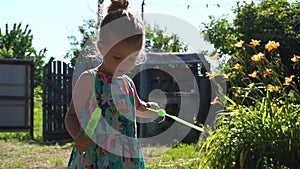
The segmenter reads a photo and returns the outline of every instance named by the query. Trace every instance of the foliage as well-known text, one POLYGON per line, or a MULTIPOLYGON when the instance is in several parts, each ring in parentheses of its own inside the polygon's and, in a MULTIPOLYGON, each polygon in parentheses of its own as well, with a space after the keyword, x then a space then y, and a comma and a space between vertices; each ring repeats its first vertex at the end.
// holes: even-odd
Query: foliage
POLYGON ((67 38, 72 41, 70 43, 72 47, 66 54, 64 58, 66 58, 70 59, 71 65, 74 66, 75 66, 76 60, 77 58, 80 54, 87 42, 97 35, 97 25, 95 20, 91 19, 87 20, 84 20, 84 24, 80 26, 78 26, 78 29, 81 34, 80 40, 79 41, 75 35, 72 35, 67 38))
MULTIPOLYGON (((169 35, 165 34, 165 31, 161 29, 157 26, 151 27, 150 25, 146 25, 146 52, 186 52, 188 49, 187 45, 181 42, 177 34, 173 34, 169 35)), ((89 40, 91 40, 97 36, 97 25, 95 21, 96 20, 91 19, 89 20, 84 20, 85 23, 81 26, 78 27, 81 34, 80 40, 79 41, 75 35, 73 35, 68 37, 69 40, 71 40, 71 44, 72 48, 68 51, 65 57, 71 60, 71 65, 74 66, 76 61, 77 56, 78 57, 89 40)))
MULTIPOLYGON (((230 82, 229 96, 219 96, 220 100, 225 106, 225 111, 230 113, 225 115, 221 115, 217 120, 218 124, 215 131, 211 134, 202 146, 200 168, 227 168, 242 169, 265 168, 286 168, 295 169, 300 167, 299 161, 300 153, 300 117, 298 112, 300 111, 300 96, 294 80, 300 77, 294 75, 286 76, 283 72, 285 68, 278 50, 282 43, 270 41, 264 45, 260 45, 263 40, 252 40, 248 45, 242 40, 234 44, 235 48, 235 53, 239 55, 232 58, 223 69, 225 73, 224 78, 230 82), (251 54, 245 48, 252 48, 251 54)), ((299 67, 300 56, 294 55, 291 67, 299 67)), ((209 72, 206 76, 210 76, 209 72)))
POLYGON ((170 35, 165 34, 165 31, 167 31, 162 29, 157 25, 156 25, 153 27, 150 26, 152 25, 147 25, 146 28, 146 51, 149 52, 185 52, 188 50, 188 46, 181 42, 180 39, 177 34, 174 34, 174 33, 170 35))
POLYGON ((24 31, 21 27, 21 23, 17 24, 15 23, 12 30, 9 30, 8 25, 9 24, 6 24, 6 28, 4 33, 2 33, 0 28, 0 58, 4 58, 25 59, 31 59, 31 57, 34 57, 35 67, 35 85, 37 86, 41 86, 42 84, 42 76, 44 62, 43 59, 45 58, 46 48, 43 49, 38 52, 39 51, 36 51, 32 45, 33 36, 30 29, 28 29, 29 25, 26 25, 24 31))
MULTIPOLYGON (((263 89, 272 89, 278 92, 272 92, 272 97, 282 97, 288 96, 289 92, 298 90, 293 88, 299 76, 295 75, 290 75, 286 76, 285 71, 286 67, 283 63, 278 49, 281 47, 281 43, 273 41, 269 41, 266 45, 261 45, 261 40, 254 40, 253 38, 249 45, 244 42, 246 41, 240 41, 235 44, 236 49, 236 53, 239 54, 237 57, 233 56, 227 63, 223 70, 231 88, 228 90, 233 100, 238 103, 247 105, 251 104, 252 100, 258 100, 262 97, 264 97, 266 93, 263 89), (252 54, 248 53, 249 49, 253 49, 251 51, 252 54), (265 50, 259 50, 264 46, 265 50), (294 85, 288 85, 292 82, 294 85)), ((292 60, 293 64, 289 66, 293 69, 299 69, 299 56, 295 54, 292 60)))
MULTIPOLYGON (((296 18, 300 16, 299 5, 300 7, 300 2, 289 3, 285 0, 271 1, 273 0, 264 0, 257 4, 253 3, 243 3, 237 2, 237 6, 233 11, 236 16, 232 23, 225 18, 216 19, 216 18, 210 15, 211 23, 204 23, 204 28, 203 33, 208 40, 212 43, 221 55, 229 55, 233 57, 242 57, 236 51, 234 45, 236 41, 243 40, 247 43, 251 43, 251 39, 261 39, 263 43, 269 43, 266 41, 270 39, 279 42, 283 45, 279 50, 280 57, 285 66, 284 73, 287 77, 290 74, 299 74, 300 71, 299 66, 296 70, 289 66, 291 63, 291 59, 294 54, 300 55, 300 34, 296 34, 297 30, 294 29, 293 24, 296 18)), ((246 47, 245 49, 249 54, 253 54, 256 52, 251 49, 246 47)), ((298 83, 298 88, 300 88, 300 83, 298 83)), ((262 47, 257 50, 261 50, 264 48, 262 47)))
POLYGON ((263 98, 262 102, 256 102, 255 106, 246 107, 238 104, 232 101, 232 105, 227 110, 232 112, 232 115, 221 116, 218 122, 218 127, 209 137, 203 146, 204 155, 202 154, 199 168, 209 168, 228 169, 232 168, 237 169, 244 169, 265 168, 273 166, 295 169, 300 167, 299 163, 300 137, 300 115, 299 117, 300 106, 290 103, 284 104, 280 104, 279 101, 284 101, 289 102, 288 98, 275 99, 268 96, 263 98))

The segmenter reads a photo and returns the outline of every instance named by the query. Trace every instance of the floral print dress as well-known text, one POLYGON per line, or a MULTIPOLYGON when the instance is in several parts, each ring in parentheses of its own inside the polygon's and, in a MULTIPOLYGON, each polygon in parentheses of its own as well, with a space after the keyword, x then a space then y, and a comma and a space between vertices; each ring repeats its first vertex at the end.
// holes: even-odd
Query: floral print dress
POLYGON ((84 130, 93 112, 97 106, 102 110, 101 116, 93 135, 89 137, 94 141, 86 152, 80 152, 74 147, 71 154, 70 160, 68 164, 68 168, 73 169, 141 169, 145 168, 141 147, 137 139, 136 120, 135 114, 136 115, 134 91, 133 84, 126 75, 121 76, 116 78, 109 75, 96 69, 92 69, 87 71, 92 74, 94 78, 95 91, 91 97, 84 110, 83 110, 81 119, 79 120, 83 131, 84 130))

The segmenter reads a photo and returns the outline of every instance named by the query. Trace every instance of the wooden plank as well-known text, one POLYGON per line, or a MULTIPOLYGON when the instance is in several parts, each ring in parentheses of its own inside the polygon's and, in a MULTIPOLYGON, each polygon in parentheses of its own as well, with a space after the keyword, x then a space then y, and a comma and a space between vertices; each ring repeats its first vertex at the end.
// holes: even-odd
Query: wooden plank
POLYGON ((65 91, 55 84, 56 82, 48 80, 46 83, 47 83, 48 87, 49 87, 53 90, 55 90, 52 92, 58 92, 66 97, 70 97, 69 96, 65 91))
MULTIPOLYGON (((68 72, 67 73, 68 65, 65 63, 63 63, 63 75, 65 75, 62 82, 62 87, 67 94, 67 91, 68 81, 68 77, 66 76, 68 72)), ((65 104, 62 104, 62 116, 63 120, 65 119, 65 116, 68 110, 68 107, 69 103, 65 104)), ((68 102, 69 100, 68 98, 63 95, 62 94, 62 99, 63 101, 61 102, 68 102)), ((64 123, 64 120, 62 123, 61 125, 62 129, 66 129, 64 123)))
POLYGON ((47 112, 46 107, 48 98, 47 97, 47 91, 48 93, 47 86, 47 82, 48 66, 50 65, 46 64, 43 68, 43 105, 42 103, 43 109, 43 130, 42 135, 43 133, 43 139, 46 140, 47 136, 46 137, 47 131, 47 112))
MULTIPOLYGON (((61 132, 62 128, 63 119, 62 116, 62 105, 57 104, 56 110, 55 110, 57 114, 57 118, 56 116, 57 122, 55 131, 56 130, 60 130, 61 132)), ((56 63, 58 64, 57 67, 57 75, 60 75, 58 76, 57 77, 57 83, 56 83, 59 88, 62 89, 62 66, 61 68, 62 64, 60 61, 56 63)), ((60 93, 56 92, 57 96, 56 94, 56 101, 57 103, 61 103, 62 101, 62 95, 60 93)))
POLYGON ((0 104, 0 107, 24 107, 25 104, 0 104))
POLYGON ((21 87, 26 85, 24 84, 15 84, 7 83, 3 84, 5 83, 0 83, 0 86, 10 86, 21 87))
POLYGON ((27 96, 8 96, 2 95, 1 97, 0 95, 0 100, 24 100, 32 98, 29 96, 25 97, 27 96))
MULTIPOLYGON (((50 130, 51 132, 52 128, 52 119, 51 115, 49 115, 48 111, 46 111, 47 119, 47 123, 46 130, 48 131, 50 130)), ((49 102, 52 102, 52 90, 49 86, 47 87, 48 93, 47 100, 48 104, 46 104, 50 106, 45 110, 48 110, 48 108, 52 108, 52 105, 49 105, 49 102)), ((52 63, 53 62, 49 63, 48 72, 47 77, 48 75, 47 84, 48 82, 48 81, 52 81, 53 80, 51 76, 52 72, 52 63)))

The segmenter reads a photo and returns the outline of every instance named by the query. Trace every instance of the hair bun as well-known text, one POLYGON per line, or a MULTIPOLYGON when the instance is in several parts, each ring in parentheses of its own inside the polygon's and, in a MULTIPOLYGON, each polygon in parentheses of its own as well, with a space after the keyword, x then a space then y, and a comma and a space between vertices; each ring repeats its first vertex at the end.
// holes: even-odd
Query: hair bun
POLYGON ((127 10, 129 3, 129 1, 127 0, 112 0, 110 6, 109 6, 107 11, 108 13, 113 11, 120 10, 127 10))

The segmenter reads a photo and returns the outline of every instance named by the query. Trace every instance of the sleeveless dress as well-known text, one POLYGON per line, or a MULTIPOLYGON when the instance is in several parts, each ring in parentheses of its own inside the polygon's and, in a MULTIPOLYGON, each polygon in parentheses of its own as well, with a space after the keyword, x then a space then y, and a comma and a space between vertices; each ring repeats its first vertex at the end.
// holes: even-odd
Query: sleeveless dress
POLYGON ((68 166, 69 169, 144 169, 145 167, 141 146, 137 137, 135 100, 134 93, 134 88, 132 83, 126 75, 121 76, 116 78, 109 75, 96 69, 92 69, 87 71, 92 74, 94 78, 94 88, 95 90, 82 113, 82 117, 79 119, 83 132, 89 121, 94 110, 98 107, 102 110, 101 116, 93 135, 89 136, 93 141, 87 152, 80 152, 74 146, 72 151, 68 166))

